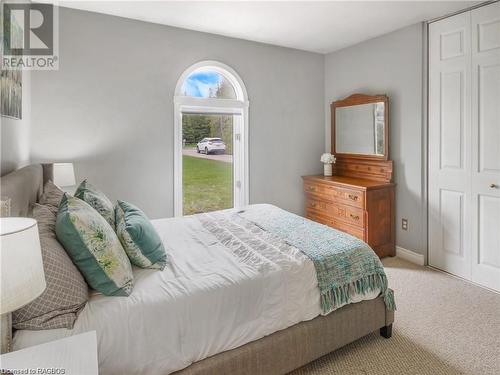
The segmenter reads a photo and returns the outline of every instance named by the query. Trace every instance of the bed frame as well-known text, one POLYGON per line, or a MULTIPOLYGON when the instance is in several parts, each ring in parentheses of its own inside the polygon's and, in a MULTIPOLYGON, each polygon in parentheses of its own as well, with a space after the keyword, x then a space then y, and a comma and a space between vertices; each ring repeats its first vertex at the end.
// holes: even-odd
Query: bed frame
MULTIPOLYGON (((232 375, 236 374, 247 375, 285 374, 358 339, 378 330, 383 337, 390 338, 392 333, 392 324, 394 320, 394 312, 387 310, 382 296, 375 299, 347 305, 325 316, 319 316, 309 321, 303 322, 232 350, 226 351, 194 363, 186 368, 175 373, 179 375, 232 375)), ((1 196, 11 198, 11 216, 24 216, 28 214, 30 204, 37 202, 41 195, 44 183, 52 177, 52 164, 35 164, 23 168, 1 177, 1 196)))

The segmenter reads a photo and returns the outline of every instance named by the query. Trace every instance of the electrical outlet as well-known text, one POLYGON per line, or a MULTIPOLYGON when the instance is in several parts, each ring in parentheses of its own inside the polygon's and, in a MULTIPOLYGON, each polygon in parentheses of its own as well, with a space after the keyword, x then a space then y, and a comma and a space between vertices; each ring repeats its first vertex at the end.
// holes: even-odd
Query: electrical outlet
POLYGON ((403 230, 407 231, 408 229, 408 220, 404 218, 403 217, 401 225, 402 229, 403 230))

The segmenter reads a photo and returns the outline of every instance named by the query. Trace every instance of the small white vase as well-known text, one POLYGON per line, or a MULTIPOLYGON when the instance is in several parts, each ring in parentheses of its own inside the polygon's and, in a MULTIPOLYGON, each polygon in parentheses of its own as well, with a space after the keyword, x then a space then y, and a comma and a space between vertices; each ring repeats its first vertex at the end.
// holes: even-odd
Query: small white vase
POLYGON ((332 164, 328 163, 324 163, 324 176, 331 176, 333 175, 333 171, 332 164))

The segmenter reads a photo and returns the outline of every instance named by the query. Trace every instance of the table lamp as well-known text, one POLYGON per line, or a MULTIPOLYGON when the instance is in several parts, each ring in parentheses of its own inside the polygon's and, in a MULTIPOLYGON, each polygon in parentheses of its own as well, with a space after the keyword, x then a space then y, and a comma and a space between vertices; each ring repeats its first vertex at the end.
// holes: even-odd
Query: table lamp
POLYGON ((73 193, 76 182, 74 168, 73 163, 53 163, 53 180, 54 184, 60 187, 64 191, 69 193, 73 193))
POLYGON ((11 312, 17 310, 40 296, 46 287, 37 222, 32 218, 10 217, 0 219, 0 303, 1 335, 1 353, 9 352, 12 335, 11 312))

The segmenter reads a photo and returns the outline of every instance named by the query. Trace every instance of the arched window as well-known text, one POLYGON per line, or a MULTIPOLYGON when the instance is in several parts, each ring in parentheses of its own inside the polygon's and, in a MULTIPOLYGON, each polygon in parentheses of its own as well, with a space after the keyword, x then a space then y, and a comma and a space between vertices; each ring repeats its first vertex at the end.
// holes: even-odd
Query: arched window
POLYGON ((176 87, 174 101, 175 130, 174 181, 174 212, 176 216, 242 206, 248 204, 248 100, 245 87, 239 75, 231 68, 221 63, 213 61, 204 61, 189 67, 181 76, 176 87))

